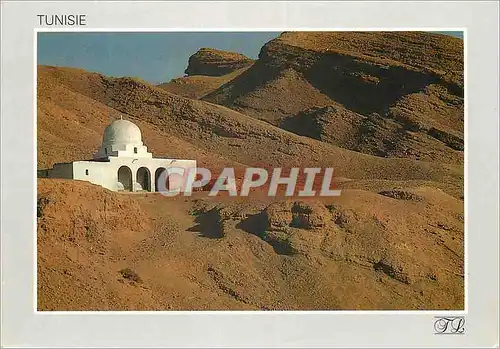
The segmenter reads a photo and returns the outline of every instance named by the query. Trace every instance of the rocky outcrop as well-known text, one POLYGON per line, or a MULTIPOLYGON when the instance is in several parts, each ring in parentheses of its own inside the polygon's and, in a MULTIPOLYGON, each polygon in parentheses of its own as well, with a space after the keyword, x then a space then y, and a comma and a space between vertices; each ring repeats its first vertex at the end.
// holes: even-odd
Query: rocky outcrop
POLYGON ((398 189, 393 189, 391 190, 387 190, 379 192, 379 194, 385 196, 396 199, 400 200, 417 201, 421 201, 423 200, 422 196, 419 195, 413 192, 408 190, 398 189))
POLYGON ((269 42, 263 47, 255 64, 242 74, 202 99, 220 104, 293 132, 353 150, 384 157, 401 157, 449 163, 463 163, 463 70, 463 40, 445 35, 421 32, 288 32, 269 42), (378 118, 366 119, 374 114, 378 118))
POLYGON ((38 243, 54 243, 53 240, 67 242, 82 249, 97 250, 105 249, 110 239, 126 232, 132 232, 138 234, 150 228, 151 222, 148 214, 141 209, 132 197, 120 195, 111 191, 84 181, 77 181, 58 179, 38 179, 37 211, 38 237, 38 243))
POLYGON ((289 32, 281 35, 278 39, 271 41, 262 48, 259 59, 271 66, 287 66, 310 76, 311 80, 317 78, 319 84, 322 80, 333 88, 332 83, 344 87, 344 93, 347 97, 349 92, 354 92, 351 87, 359 87, 364 90, 356 92, 357 97, 352 100, 359 108, 373 109, 375 103, 386 102, 388 98, 397 100, 397 95, 403 95, 428 85, 433 82, 437 82, 447 87, 455 94, 463 94, 463 40, 445 35, 421 32, 289 32), (382 101, 373 100, 361 92, 370 92, 381 95, 382 101))
POLYGON ((196 75, 213 76, 222 76, 243 68, 247 67, 253 63, 253 60, 241 54, 225 51, 208 48, 202 48, 189 58, 188 66, 184 73, 190 76, 196 75))
POLYGON ((290 227, 305 229, 312 229, 326 226, 331 219, 331 215, 322 203, 317 202, 287 201, 280 201, 271 204, 265 209, 264 214, 268 223, 268 230, 279 230, 283 228, 290 227))

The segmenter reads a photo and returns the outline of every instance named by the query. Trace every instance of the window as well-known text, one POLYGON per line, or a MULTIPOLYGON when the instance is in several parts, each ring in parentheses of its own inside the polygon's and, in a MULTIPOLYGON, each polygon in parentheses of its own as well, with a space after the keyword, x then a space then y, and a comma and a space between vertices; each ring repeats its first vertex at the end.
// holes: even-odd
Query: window
POLYGON ((105 149, 105 155, 109 154, 108 153, 108 149, 106 147, 105 149))
POLYGON ((87 175, 89 175, 89 171, 87 168, 85 171, 86 176, 87 175))
POLYGON ((134 153, 137 154, 137 147, 134 147, 134 153))

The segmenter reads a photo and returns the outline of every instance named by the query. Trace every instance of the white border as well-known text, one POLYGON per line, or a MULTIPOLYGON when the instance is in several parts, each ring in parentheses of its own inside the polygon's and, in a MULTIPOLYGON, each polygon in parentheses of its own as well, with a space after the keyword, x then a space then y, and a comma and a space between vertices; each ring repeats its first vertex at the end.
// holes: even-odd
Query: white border
POLYGON ((2 6, 2 80, 1 155, 2 303, 2 346, 24 346, 65 347, 69 346, 172 347, 186 346, 195 347, 369 347, 378 346, 485 347, 498 346, 499 239, 498 167, 498 92, 498 2, 429 1, 419 2, 315 2, 311 1, 275 2, 110 2, 4 2, 2 6), (33 312, 32 248, 25 248, 34 242, 29 233, 35 223, 25 218, 33 213, 31 182, 32 157, 16 155, 33 151, 31 140, 34 136, 31 117, 34 106, 25 101, 33 99, 33 72, 25 67, 31 66, 34 46, 32 39, 37 13, 87 13, 88 27, 102 28, 154 27, 147 31, 172 31, 178 28, 183 31, 229 30, 276 31, 292 27, 304 30, 321 30, 336 25, 342 30, 363 28, 375 30, 409 27, 425 30, 445 25, 440 31, 466 27, 465 42, 467 46, 466 81, 466 109, 470 117, 464 131, 466 135, 464 204, 466 211, 464 215, 465 232, 470 231, 464 251, 467 258, 466 321, 467 333, 462 336, 440 336, 432 334, 433 316, 427 312, 384 312, 362 313, 302 312, 298 314, 287 312, 176 313, 172 317, 161 312, 149 313, 112 312, 102 316, 99 312, 42 314, 33 312), (15 173, 4 169, 17 165, 26 170, 15 173), (207 16, 211 12, 217 16, 207 16))
MULTIPOLYGON (((454 315, 466 315, 468 307, 467 293, 468 288, 467 257, 467 219, 466 208, 467 196, 464 189, 464 310, 458 310, 349 310, 281 311, 276 310, 264 311, 258 310, 238 311, 234 310, 208 311, 168 311, 126 311, 127 314, 164 314, 168 315, 187 314, 219 314, 223 313, 236 314, 258 313, 267 314, 277 313, 296 314, 312 313, 318 314, 405 314, 426 313, 437 316, 454 315)), ((34 28, 34 42, 34 104, 35 136, 36 137, 37 105, 37 45, 38 33, 53 32, 131 32, 135 33, 142 32, 156 32, 160 33, 179 32, 267 32, 277 31, 275 29, 261 29, 257 30, 245 28, 236 30, 228 28, 207 28, 186 30, 182 28, 169 29, 161 28, 156 29, 148 28, 82 28, 78 30, 67 30, 67 28, 34 28)), ((467 28, 425 28, 356 28, 356 30, 345 28, 327 28, 315 29, 285 28, 278 31, 309 31, 313 32, 324 31, 391 31, 395 32, 408 31, 462 31, 464 35, 464 70, 466 63, 466 34, 467 28)), ((123 314, 123 311, 37 311, 37 224, 36 209, 34 209, 34 222, 35 270, 34 299, 34 312, 42 315, 61 314, 93 314, 98 313, 102 315, 111 314, 123 314)), ((465 142, 464 157, 464 183, 467 183, 467 142, 465 142)), ((466 108, 464 106, 464 140, 466 140, 466 126, 468 117, 466 108)), ((37 164, 37 137, 35 139, 34 151, 35 157, 35 169, 37 164)), ((464 73, 464 103, 467 104, 466 92, 465 70, 464 73)), ((34 204, 36 208, 37 202, 37 193, 35 189, 34 197, 34 204)), ((35 171, 34 176, 35 188, 37 188, 37 175, 35 171)))
POLYGON ((372 31, 376 32, 383 31, 391 32, 412 31, 426 31, 430 32, 447 31, 463 31, 465 36, 466 27, 443 28, 439 27, 405 28, 382 28, 378 27, 370 28, 300 28, 294 27, 268 28, 211 28, 93 28, 81 27, 79 28, 34 28, 33 30, 38 33, 39 32, 128 32, 132 33, 141 32, 156 32, 160 33, 179 32, 278 32, 291 31, 314 32, 339 32, 344 31, 363 32, 372 31))

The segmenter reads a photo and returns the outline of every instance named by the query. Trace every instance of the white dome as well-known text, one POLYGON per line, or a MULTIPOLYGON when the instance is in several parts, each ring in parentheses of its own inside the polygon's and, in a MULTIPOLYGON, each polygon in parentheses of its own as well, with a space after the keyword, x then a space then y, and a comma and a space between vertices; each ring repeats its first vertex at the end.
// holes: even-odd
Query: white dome
POLYGON ((118 144, 129 144, 142 145, 142 139, 141 132, 138 126, 133 123, 129 121, 120 119, 113 122, 108 126, 104 130, 103 142, 103 146, 106 146, 118 144))

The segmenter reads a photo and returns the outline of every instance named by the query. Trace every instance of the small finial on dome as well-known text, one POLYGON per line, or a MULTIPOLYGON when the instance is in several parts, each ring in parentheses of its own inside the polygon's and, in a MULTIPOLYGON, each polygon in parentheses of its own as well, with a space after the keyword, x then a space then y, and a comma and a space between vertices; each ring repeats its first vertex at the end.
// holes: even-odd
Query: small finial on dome
POLYGON ((123 120, 123 116, 121 114, 120 116, 120 120, 123 120))

